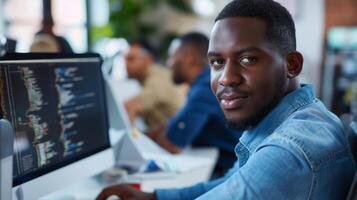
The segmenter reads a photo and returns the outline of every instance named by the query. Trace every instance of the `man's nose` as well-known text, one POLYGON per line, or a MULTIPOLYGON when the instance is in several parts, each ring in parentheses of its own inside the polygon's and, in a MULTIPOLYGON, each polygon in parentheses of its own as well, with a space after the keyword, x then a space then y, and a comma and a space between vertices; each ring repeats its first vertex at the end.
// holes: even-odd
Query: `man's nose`
POLYGON ((218 81, 219 84, 223 86, 236 86, 242 83, 243 82, 243 78, 241 72, 241 68, 239 65, 235 65, 233 62, 229 61, 228 61, 218 81))

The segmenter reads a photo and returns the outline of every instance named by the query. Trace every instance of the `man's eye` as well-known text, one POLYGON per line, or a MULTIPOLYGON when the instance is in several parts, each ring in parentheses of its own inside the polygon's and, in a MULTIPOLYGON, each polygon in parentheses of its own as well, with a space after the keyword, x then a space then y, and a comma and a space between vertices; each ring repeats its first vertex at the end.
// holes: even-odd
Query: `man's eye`
POLYGON ((249 56, 245 56, 247 57, 243 57, 240 59, 240 63, 243 65, 250 65, 255 63, 256 61, 257 63, 257 58, 249 56))
POLYGON ((213 59, 215 60, 210 60, 210 64, 214 69, 218 69, 222 67, 224 64, 224 60, 222 59, 213 59))

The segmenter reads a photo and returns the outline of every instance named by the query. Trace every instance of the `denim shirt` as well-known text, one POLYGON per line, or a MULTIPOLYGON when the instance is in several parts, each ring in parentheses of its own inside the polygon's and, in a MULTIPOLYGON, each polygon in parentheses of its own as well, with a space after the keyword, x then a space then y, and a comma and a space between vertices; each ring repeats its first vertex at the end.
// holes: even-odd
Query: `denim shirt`
POLYGON ((315 96, 311 85, 304 85, 284 97, 280 103, 255 127, 244 132, 235 150, 238 159, 234 166, 224 177, 211 182, 198 184, 194 186, 182 189, 156 190, 158 200, 166 199, 175 200, 192 199, 207 200, 260 199, 345 199, 356 168, 341 122, 335 115, 328 111, 325 107, 315 96))

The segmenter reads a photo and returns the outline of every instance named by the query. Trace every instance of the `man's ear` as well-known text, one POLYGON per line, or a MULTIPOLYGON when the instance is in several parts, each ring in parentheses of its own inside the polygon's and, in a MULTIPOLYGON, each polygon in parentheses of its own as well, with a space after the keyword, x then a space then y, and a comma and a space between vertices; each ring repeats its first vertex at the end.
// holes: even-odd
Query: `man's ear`
POLYGON ((303 64, 303 58, 302 54, 296 51, 292 52, 287 55, 287 72, 288 70, 287 77, 290 79, 294 78, 300 74, 302 70, 303 64))

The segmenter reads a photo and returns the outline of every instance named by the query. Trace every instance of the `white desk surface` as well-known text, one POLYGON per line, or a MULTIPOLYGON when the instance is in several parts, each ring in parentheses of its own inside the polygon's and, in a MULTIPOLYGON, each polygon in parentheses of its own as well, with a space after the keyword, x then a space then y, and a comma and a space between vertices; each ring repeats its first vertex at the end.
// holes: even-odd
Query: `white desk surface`
MULTIPOLYGON (((217 149, 213 148, 201 148, 199 149, 192 149, 184 152, 185 155, 196 156, 200 158, 209 158, 212 162, 205 166, 194 170, 178 174, 169 173, 165 173, 161 172, 156 175, 150 175, 147 177, 142 179, 134 178, 128 178, 127 182, 133 182, 137 183, 140 182, 142 191, 151 192, 156 189, 173 188, 180 188, 194 185, 194 184, 208 181, 215 165, 218 157, 218 153, 217 149)), ((93 200, 100 192, 105 186, 105 184, 99 182, 97 178, 93 177, 87 179, 73 184, 67 187, 48 195, 40 199, 47 200, 67 199, 70 200, 93 200)))

